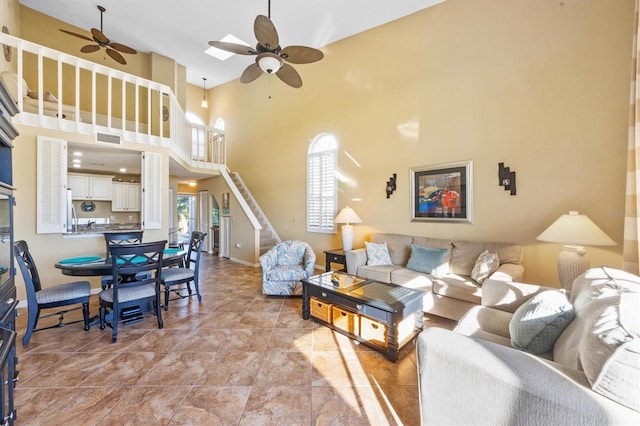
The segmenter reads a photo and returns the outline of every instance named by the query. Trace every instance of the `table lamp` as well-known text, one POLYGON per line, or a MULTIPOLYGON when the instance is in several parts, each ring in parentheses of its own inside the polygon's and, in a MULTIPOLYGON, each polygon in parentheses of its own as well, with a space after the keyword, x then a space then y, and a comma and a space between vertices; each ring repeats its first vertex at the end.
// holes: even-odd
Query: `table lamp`
POLYGON ((341 210, 334 220, 335 223, 346 223, 342 227, 342 237, 343 251, 347 251, 352 250, 353 246, 354 233, 353 228, 349 223, 362 223, 362 221, 359 217, 354 210, 347 206, 341 210))
POLYGON ((614 241, 592 221, 585 215, 581 215, 576 211, 570 211, 569 214, 564 214, 536 238, 541 241, 564 244, 563 248, 559 255, 558 262, 558 273, 562 288, 570 290, 574 279, 589 268, 589 261, 585 256, 586 252, 583 246, 606 246, 617 245, 614 241))

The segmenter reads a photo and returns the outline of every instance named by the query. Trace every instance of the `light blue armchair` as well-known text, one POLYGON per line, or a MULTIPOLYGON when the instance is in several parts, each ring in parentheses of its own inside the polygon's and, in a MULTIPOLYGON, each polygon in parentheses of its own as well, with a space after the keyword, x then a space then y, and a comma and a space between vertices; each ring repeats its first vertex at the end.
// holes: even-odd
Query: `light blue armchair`
POLYGON ((278 244, 262 255, 259 259, 262 270, 263 284, 262 289, 264 295, 278 295, 282 296, 297 295, 301 295, 302 291, 302 287, 301 280, 314 275, 315 263, 316 256, 313 250, 309 244, 302 241, 288 240, 278 244))

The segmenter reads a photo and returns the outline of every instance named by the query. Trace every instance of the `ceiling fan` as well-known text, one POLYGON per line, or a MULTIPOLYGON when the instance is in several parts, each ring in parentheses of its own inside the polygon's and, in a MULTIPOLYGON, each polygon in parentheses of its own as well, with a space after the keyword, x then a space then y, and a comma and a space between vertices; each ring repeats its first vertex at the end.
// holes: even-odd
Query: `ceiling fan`
POLYGON ((298 72, 286 62, 297 64, 306 64, 321 60, 324 55, 320 50, 304 46, 290 46, 281 48, 277 31, 270 17, 270 0, 269 2, 268 16, 258 15, 254 22, 254 33, 258 42, 255 49, 245 45, 221 41, 209 41, 210 46, 236 54, 247 55, 256 55, 255 63, 248 66, 243 72, 240 79, 241 83, 249 83, 261 76, 263 72, 270 74, 275 73, 278 78, 291 87, 298 88, 302 87, 302 80, 298 72))
POLYGON ((98 51, 102 47, 106 48, 106 53, 113 59, 122 65, 126 65, 126 61, 122 55, 118 52, 129 54, 136 54, 137 51, 123 44, 111 42, 103 33, 103 13, 107 10, 102 6, 98 5, 97 7, 100 12, 100 30, 93 28, 91 30, 92 38, 81 34, 62 29, 60 31, 73 36, 86 40, 97 43, 97 45, 91 44, 83 46, 80 50, 84 53, 90 53, 98 51))

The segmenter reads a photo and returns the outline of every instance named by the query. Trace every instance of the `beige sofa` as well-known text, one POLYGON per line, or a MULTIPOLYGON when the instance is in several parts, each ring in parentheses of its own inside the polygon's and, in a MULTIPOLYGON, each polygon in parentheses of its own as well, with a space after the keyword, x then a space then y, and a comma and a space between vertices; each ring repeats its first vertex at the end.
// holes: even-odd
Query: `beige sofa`
MULTIPOLYGON (((517 340, 518 329, 511 323, 536 318, 546 322, 545 329, 551 325, 548 315, 519 316, 533 306, 533 296, 542 301, 551 291, 557 293, 561 290, 526 284, 490 280, 484 283, 482 303, 468 312, 453 331, 431 328, 422 331, 417 340, 417 358, 422 424, 438 425, 473 424, 570 425, 640 424, 640 314, 640 278, 622 271, 602 267, 593 268, 575 280, 567 302, 574 318, 565 327, 557 330, 560 336, 547 342, 552 350, 538 355, 512 348, 511 340, 517 340)), ((540 336, 543 329, 535 329, 540 336)))
POLYGON ((367 252, 365 248, 353 250, 346 253, 347 272, 362 277, 404 286, 424 291, 423 308, 425 312, 457 320, 461 318, 468 310, 481 303, 482 285, 475 281, 470 277, 478 256, 485 250, 493 253, 497 253, 500 265, 490 278, 498 280, 521 281, 525 272, 522 263, 522 247, 514 244, 441 239, 385 233, 371 234, 371 242, 380 244, 386 241, 392 265, 368 266, 367 252), (412 243, 422 247, 448 250, 448 273, 436 276, 406 268, 411 254, 412 243))

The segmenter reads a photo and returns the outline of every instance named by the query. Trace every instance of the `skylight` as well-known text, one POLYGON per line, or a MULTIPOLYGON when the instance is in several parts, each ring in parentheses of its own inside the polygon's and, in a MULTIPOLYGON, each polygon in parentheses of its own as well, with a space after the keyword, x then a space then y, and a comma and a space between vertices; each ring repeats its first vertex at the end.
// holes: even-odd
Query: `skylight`
MULTIPOLYGON (((213 47, 209 47, 205 52, 205 53, 214 57, 222 61, 223 61, 235 54, 230 52, 229 52, 213 47)), ((247 42, 243 41, 232 35, 230 33, 220 40, 226 42, 234 43, 244 45, 251 47, 247 42)))

